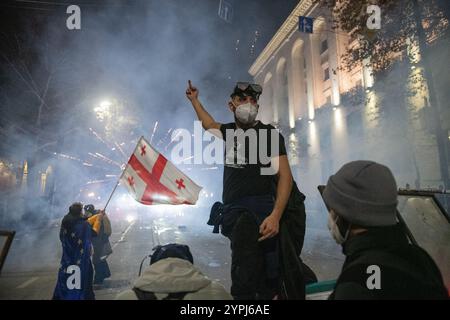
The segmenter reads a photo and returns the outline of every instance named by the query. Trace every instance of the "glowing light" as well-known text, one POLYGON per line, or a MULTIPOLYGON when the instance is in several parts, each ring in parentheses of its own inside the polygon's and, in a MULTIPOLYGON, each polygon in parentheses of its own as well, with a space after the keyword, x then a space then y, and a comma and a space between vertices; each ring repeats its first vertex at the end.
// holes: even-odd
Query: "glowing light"
POLYGON ((337 111, 337 107, 333 107, 333 111, 337 111))
POLYGON ((413 65, 412 65, 411 68, 411 70, 413 70, 417 67, 413 65))
POLYGON ((127 209, 131 208, 135 208, 138 206, 138 202, 128 193, 124 194, 117 199, 117 205, 121 207, 122 208, 127 208, 127 209))
POLYGON ((153 200, 155 200, 163 202, 169 202, 170 198, 169 200, 169 197, 163 195, 159 195, 157 194, 153 196, 153 200))
POLYGON ((298 120, 301 121, 302 119, 302 117, 299 117, 298 120))
POLYGON ((110 108, 112 105, 112 103, 110 101, 106 100, 102 101, 101 100, 100 104, 93 109, 96 114, 97 119, 100 121, 104 121, 106 117, 110 116, 110 108))
POLYGON ((90 192, 90 194, 89 192, 87 196, 91 198, 95 196, 95 193, 94 192, 90 192))
POLYGON ((293 142, 296 142, 297 141, 297 137, 296 137, 295 133, 291 133, 289 136, 289 140, 293 142))
POLYGON ((378 98, 374 91, 370 91, 367 96, 367 98, 365 104, 365 117, 367 122, 367 126, 372 128, 377 127, 377 126, 379 122, 379 111, 377 103, 378 103, 378 98))
POLYGON ((318 151, 319 147, 317 133, 315 122, 314 122, 310 120, 309 131, 309 142, 311 146, 309 149, 310 156, 314 156, 318 151))
POLYGON ((374 82, 374 80, 372 68, 370 62, 370 58, 365 58, 363 61, 363 77, 364 83, 366 88, 370 88, 373 86, 374 82))
POLYGON ((334 112, 334 119, 336 128, 338 131, 339 133, 343 128, 343 119, 341 111, 341 109, 333 108, 334 112))
POLYGON ((130 223, 136 220, 136 217, 131 215, 127 215, 126 220, 129 224, 130 223))
POLYGON ((100 103, 100 107, 105 109, 109 108, 112 104, 110 101, 106 100, 105 100, 101 102, 100 103))
POLYGON ((295 118, 293 114, 292 115, 292 110, 289 110, 289 124, 291 129, 294 129, 295 127, 295 118))

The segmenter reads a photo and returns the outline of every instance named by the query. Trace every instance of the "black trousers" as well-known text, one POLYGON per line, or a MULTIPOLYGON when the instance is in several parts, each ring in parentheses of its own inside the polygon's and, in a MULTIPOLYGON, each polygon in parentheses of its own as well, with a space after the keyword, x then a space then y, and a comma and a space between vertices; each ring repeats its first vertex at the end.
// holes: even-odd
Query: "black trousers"
POLYGON ((230 239, 231 243, 232 256, 231 277, 232 282, 231 289, 231 295, 237 300, 266 300, 271 299, 279 292, 278 252, 277 248, 279 239, 276 237, 258 242, 259 235, 259 226, 253 214, 249 212, 243 212, 236 218, 230 239))

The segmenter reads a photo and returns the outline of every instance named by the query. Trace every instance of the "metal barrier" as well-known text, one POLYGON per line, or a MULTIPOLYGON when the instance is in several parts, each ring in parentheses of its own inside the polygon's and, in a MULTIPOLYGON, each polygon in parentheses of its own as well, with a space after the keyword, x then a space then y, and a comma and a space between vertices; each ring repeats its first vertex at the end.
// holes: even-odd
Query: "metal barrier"
POLYGON ((1 248, 0 255, 0 274, 5 261, 15 235, 15 231, 6 231, 0 230, 0 250, 1 248))

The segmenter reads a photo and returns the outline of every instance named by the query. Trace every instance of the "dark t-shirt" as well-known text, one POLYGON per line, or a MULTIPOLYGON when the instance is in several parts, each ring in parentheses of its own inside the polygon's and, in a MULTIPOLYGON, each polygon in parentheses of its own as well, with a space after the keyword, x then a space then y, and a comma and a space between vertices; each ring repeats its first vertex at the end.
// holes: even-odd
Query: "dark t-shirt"
POLYGON ((232 123, 222 124, 220 128, 225 144, 223 187, 222 201, 225 205, 247 196, 263 195, 272 194, 275 196, 276 176, 277 171, 272 170, 268 171, 271 166, 270 158, 287 154, 283 136, 271 125, 264 124, 259 121, 254 127, 244 130, 236 130, 236 124, 232 123))

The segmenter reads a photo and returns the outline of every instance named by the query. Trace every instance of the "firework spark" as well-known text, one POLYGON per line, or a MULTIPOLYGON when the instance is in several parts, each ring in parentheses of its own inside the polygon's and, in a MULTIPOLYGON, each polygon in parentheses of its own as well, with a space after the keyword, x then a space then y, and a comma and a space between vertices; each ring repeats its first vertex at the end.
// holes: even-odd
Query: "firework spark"
POLYGON ((156 121, 154 127, 150 140, 150 144, 151 144, 155 133, 158 125, 158 121, 156 121))
POLYGON ((124 158, 122 159, 127 159, 127 157, 125 153, 121 147, 117 142, 114 142, 115 147, 116 145, 117 151, 118 149, 120 153, 124 158))
POLYGON ((169 147, 176 139, 181 133, 183 131, 179 130, 167 145, 166 145, 165 150, 166 152, 169 147))

